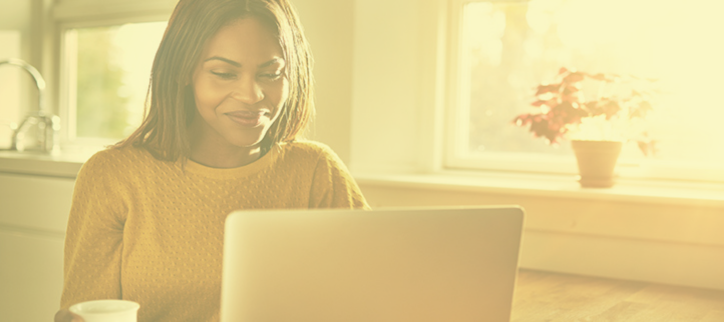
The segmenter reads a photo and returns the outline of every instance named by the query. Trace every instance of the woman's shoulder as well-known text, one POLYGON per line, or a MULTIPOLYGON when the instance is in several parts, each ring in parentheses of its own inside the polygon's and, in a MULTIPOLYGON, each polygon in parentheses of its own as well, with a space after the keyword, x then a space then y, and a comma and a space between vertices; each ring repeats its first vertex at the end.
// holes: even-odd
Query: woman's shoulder
POLYGON ((330 147, 323 143, 314 141, 302 140, 296 140, 298 141, 288 142, 281 145, 282 153, 282 162, 290 165, 296 168, 317 168, 321 166, 329 168, 346 168, 343 162, 339 157, 330 147))
POLYGON ((295 140, 295 141, 283 143, 281 147, 284 156, 298 160, 306 158, 315 160, 315 161, 321 158, 338 158, 337 156, 331 148, 325 144, 320 142, 307 140, 295 140))
POLYGON ((153 157, 144 149, 130 146, 124 147, 119 147, 111 146, 97 152, 88 159, 83 165, 83 169, 87 171, 91 171, 95 172, 100 171, 109 171, 122 172, 145 163, 152 162, 153 157))
POLYGON ((109 146, 95 153, 89 160, 89 161, 93 160, 95 162, 121 162, 129 160, 138 160, 147 159, 150 157, 150 153, 146 150, 142 148, 131 146, 118 147, 116 146, 109 146))

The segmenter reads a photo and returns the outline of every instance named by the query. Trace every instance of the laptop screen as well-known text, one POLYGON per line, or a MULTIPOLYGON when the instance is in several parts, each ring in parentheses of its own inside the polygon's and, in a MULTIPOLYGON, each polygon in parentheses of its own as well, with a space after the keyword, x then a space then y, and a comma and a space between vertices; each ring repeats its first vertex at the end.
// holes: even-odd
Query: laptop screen
POLYGON ((376 321, 431 321, 509 321, 523 222, 523 210, 515 205, 471 208, 360 210, 330 210, 238 211, 229 215, 226 222, 222 286, 221 321, 329 322, 376 321))

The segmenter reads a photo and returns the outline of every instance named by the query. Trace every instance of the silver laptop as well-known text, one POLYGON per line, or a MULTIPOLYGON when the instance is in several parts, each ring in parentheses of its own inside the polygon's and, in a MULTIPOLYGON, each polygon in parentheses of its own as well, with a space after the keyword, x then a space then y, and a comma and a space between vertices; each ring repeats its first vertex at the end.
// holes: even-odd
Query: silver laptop
POLYGON ((515 205, 473 208, 361 210, 236 211, 229 215, 226 221, 221 302, 221 322, 412 322, 471 321, 509 322, 523 221, 523 210, 515 205))

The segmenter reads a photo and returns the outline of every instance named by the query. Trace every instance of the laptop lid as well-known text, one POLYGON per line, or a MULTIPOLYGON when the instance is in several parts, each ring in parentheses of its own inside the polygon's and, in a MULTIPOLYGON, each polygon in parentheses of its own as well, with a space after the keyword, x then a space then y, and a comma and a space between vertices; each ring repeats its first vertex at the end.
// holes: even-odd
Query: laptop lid
POLYGON ((509 321, 523 222, 523 209, 514 206, 432 209, 337 210, 236 211, 229 215, 226 222, 222 281, 221 322, 322 322, 483 321, 498 322, 509 321))

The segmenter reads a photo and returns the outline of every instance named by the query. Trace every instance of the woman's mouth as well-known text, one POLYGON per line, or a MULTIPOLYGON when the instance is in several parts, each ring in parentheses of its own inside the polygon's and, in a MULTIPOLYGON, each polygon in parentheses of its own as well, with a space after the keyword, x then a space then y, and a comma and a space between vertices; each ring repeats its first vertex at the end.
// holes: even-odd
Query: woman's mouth
POLYGON ((252 111, 237 111, 224 114, 230 118, 230 119, 236 123, 246 127, 255 127, 261 124, 262 117, 266 114, 264 111, 250 112, 252 111))

